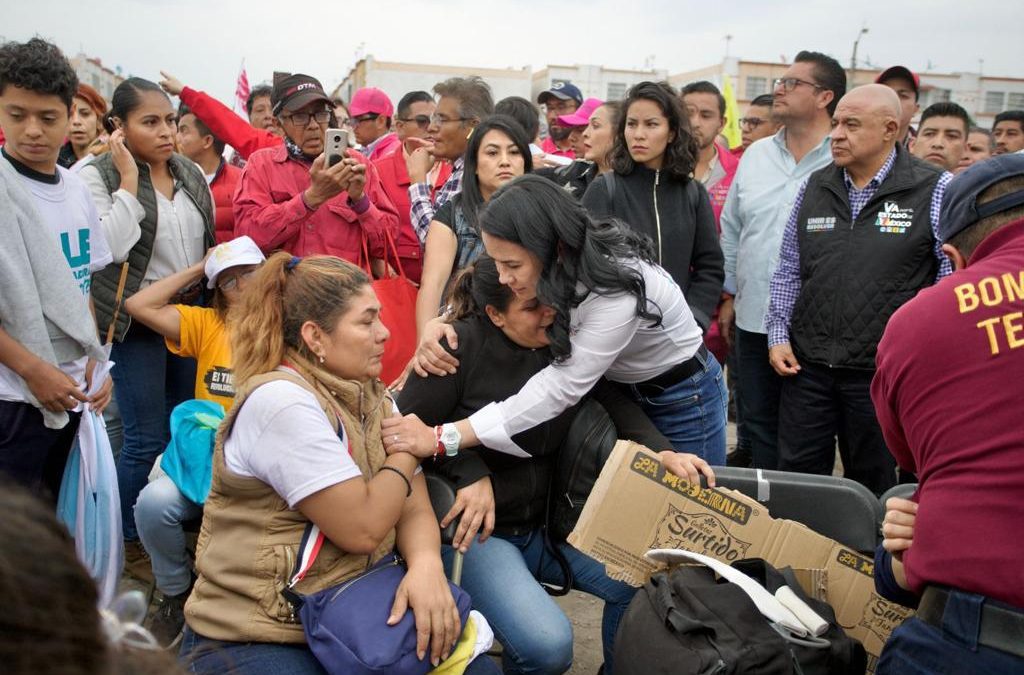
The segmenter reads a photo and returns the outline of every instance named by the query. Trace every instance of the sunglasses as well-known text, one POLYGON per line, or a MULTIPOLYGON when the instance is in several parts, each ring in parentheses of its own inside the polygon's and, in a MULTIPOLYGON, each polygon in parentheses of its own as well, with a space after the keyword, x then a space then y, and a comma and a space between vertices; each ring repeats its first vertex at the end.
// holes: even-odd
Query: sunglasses
POLYGON ((398 118, 399 121, 407 122, 414 122, 419 128, 424 130, 428 128, 431 120, 430 116, 421 114, 413 117, 398 118))

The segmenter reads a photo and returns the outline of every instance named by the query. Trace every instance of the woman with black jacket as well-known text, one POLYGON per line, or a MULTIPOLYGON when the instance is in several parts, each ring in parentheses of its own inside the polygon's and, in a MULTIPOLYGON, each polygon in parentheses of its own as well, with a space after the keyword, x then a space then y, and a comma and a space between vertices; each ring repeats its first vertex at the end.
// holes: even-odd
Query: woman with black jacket
MULTIPOLYGON (((456 505, 443 524, 462 514, 462 520, 453 544, 466 553, 461 584, 473 598, 475 607, 485 615, 504 647, 505 672, 564 672, 572 663, 572 631, 568 619, 536 581, 563 582, 563 573, 552 555, 544 553, 543 525, 553 464, 576 410, 575 405, 550 421, 516 435, 515 442, 532 453, 524 458, 479 447, 462 449, 457 455, 423 463, 426 470, 439 472, 455 482, 458 492, 456 505), (479 542, 471 544, 479 528, 479 542)), ((430 426, 464 417, 515 392, 551 360, 546 329, 554 321, 554 312, 534 299, 521 300, 499 281, 494 261, 485 256, 457 279, 451 299, 459 348, 450 351, 464 364, 452 376, 409 377, 397 403, 402 413, 414 413, 430 426)), ((557 545, 573 570, 574 587, 605 599, 603 631, 606 673, 611 671, 611 649, 618 622, 636 589, 607 577, 601 564, 562 542, 557 545)), ((622 437, 630 438, 655 449, 671 448, 671 443, 654 428, 643 412, 612 385, 602 381, 591 394, 609 411, 622 437)), ((672 461, 691 465, 678 473, 702 471, 714 479, 708 467, 699 457, 668 451, 672 461)))
POLYGON ((611 162, 613 171, 598 176, 590 185, 581 202, 595 218, 615 216, 650 238, 654 242, 655 262, 665 269, 679 285, 698 324, 706 331, 719 300, 724 279, 724 259, 719 243, 713 212, 705 189, 692 175, 697 156, 697 146, 676 92, 666 83, 642 82, 631 88, 622 104, 611 162))

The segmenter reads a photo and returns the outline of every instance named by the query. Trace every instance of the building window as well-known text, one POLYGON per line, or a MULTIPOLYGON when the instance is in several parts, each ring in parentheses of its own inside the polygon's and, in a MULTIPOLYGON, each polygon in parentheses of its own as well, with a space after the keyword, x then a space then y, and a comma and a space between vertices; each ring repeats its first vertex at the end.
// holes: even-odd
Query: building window
POLYGON ((991 91, 985 93, 984 106, 984 113, 993 114, 1003 112, 1004 106, 1005 92, 1000 92, 991 91))
POLYGON ((609 82, 607 88, 607 100, 621 100, 625 97, 627 86, 625 83, 613 82, 609 82))
POLYGON ((948 102, 951 100, 951 89, 936 88, 931 91, 929 99, 929 103, 948 102))
POLYGON ((1024 93, 1010 93, 1008 96, 1007 108, 1011 110, 1024 110, 1024 93))
POLYGON ((756 77, 748 76, 746 78, 745 91, 745 98, 751 100, 763 94, 768 93, 768 85, 767 78, 763 77, 756 77))

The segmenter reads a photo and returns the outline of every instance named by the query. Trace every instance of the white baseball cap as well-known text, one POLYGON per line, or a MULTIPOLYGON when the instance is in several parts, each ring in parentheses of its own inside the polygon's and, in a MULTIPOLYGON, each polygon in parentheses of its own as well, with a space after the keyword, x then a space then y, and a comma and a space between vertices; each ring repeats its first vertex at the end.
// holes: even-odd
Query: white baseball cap
POLYGON ((258 265, 265 261, 265 256, 253 240, 248 236, 241 236, 230 241, 220 244, 213 248, 205 263, 205 274, 208 279, 208 288, 215 289, 217 277, 224 271, 230 268, 243 265, 258 265))

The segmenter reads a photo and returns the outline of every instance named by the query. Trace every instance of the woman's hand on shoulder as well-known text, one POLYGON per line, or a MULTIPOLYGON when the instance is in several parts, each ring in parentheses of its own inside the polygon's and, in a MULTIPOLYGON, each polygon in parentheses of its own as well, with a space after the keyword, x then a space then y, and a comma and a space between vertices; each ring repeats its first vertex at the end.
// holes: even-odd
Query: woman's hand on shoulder
POLYGON ((715 475, 710 465, 703 459, 696 455, 688 453, 679 453, 672 450, 668 450, 658 453, 665 469, 693 484, 699 485, 701 473, 707 478, 707 487, 715 487, 715 475))
POLYGON ((389 626, 397 624, 409 609, 413 610, 417 632, 417 657, 423 659, 429 645, 431 663, 435 666, 449 656, 461 633, 462 628, 459 614, 439 556, 437 560, 410 567, 399 587, 387 622, 389 626))
POLYGON ((457 491, 455 503, 439 524, 443 529, 458 516, 462 516, 451 545, 463 553, 467 552, 478 531, 480 535, 479 540, 482 544, 493 532, 495 524, 495 501, 492 483, 488 475, 457 491))
POLYGON ((445 321, 440 316, 429 321, 425 324, 415 353, 412 360, 414 369, 419 376, 425 377, 429 374, 441 376, 456 373, 460 361, 441 346, 441 339, 445 338, 452 349, 458 349, 458 336, 453 326, 445 321))
POLYGON ((437 452, 437 438, 434 428, 426 425, 414 413, 403 416, 395 416, 382 419, 381 424, 381 434, 385 449, 388 455, 404 452, 422 459, 432 457, 437 452))

